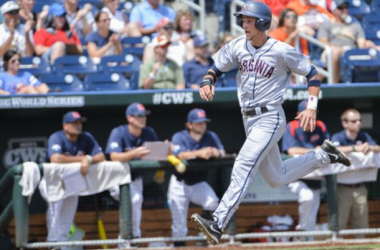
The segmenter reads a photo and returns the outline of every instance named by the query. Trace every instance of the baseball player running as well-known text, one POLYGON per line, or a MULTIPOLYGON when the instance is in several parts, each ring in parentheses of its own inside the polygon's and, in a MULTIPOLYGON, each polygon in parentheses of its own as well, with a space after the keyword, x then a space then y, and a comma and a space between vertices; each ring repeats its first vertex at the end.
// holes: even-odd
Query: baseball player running
POLYGON ((215 94, 213 84, 222 73, 228 71, 234 67, 238 67, 237 80, 238 96, 243 116, 243 121, 247 138, 240 151, 235 161, 230 184, 213 216, 212 220, 205 219, 197 214, 193 214, 191 219, 195 227, 205 234, 209 243, 214 244, 218 243, 229 220, 240 204, 254 175, 259 171, 271 187, 278 187, 296 180, 321 167, 338 162, 347 166, 351 164, 350 160, 329 141, 325 140, 321 147, 296 158, 282 161, 279 149, 277 144, 285 130, 286 122, 282 105, 284 92, 290 80, 291 72, 307 77, 309 90, 308 107, 296 117, 305 131, 313 131, 315 127, 320 81, 316 78, 317 73, 316 69, 310 65, 308 57, 297 52, 290 46, 267 36, 266 31, 270 28, 272 14, 268 6, 262 2, 254 1, 247 1, 239 12, 233 14, 242 18, 242 26, 246 34, 233 40, 220 49, 214 57, 214 64, 205 75, 199 91, 202 99, 210 102, 215 94))

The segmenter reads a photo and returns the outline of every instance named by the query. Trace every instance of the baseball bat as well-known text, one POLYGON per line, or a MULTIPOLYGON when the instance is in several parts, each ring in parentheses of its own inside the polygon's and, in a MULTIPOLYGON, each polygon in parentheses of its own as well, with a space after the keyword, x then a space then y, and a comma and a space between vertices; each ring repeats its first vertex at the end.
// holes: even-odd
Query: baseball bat
MULTIPOLYGON (((97 221, 98 229, 99 238, 102 240, 106 240, 107 238, 107 237, 104 225, 102 220, 100 216, 98 201, 97 195, 94 195, 94 205, 95 205, 97 221)), ((103 250, 104 249, 108 249, 108 245, 102 245, 103 250)))
POLYGON ((177 172, 182 173, 186 171, 186 167, 185 165, 180 159, 173 155, 169 155, 167 158, 167 159, 170 163, 174 165, 177 171, 177 172))

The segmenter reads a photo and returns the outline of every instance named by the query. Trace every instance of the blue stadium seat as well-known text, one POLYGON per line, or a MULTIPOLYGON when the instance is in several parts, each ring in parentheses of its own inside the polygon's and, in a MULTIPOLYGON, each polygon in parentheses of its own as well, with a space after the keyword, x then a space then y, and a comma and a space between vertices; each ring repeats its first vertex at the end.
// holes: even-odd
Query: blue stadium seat
POLYGON ((131 89, 129 80, 124 77, 123 75, 116 73, 108 74, 104 74, 101 73, 97 74, 91 74, 86 77, 84 81, 85 89, 88 91, 108 91, 123 90, 127 90, 131 89))
POLYGON ((380 0, 372 0, 370 6, 371 6, 371 10, 374 14, 375 13, 379 14, 380 12, 380 0))
POLYGON ((372 27, 375 26, 379 26, 380 28, 380 16, 379 18, 380 12, 376 14, 374 13, 373 13, 369 15, 365 15, 362 20, 362 24, 364 29, 365 29, 370 26, 372 27))
POLYGON ((30 73, 38 78, 40 76, 45 74, 49 74, 51 70, 49 65, 46 61, 41 58, 36 56, 31 56, 33 57, 22 57, 21 59, 19 72, 22 72, 26 71, 30 73))
POLYGON ((124 54, 132 54, 138 56, 141 60, 144 52, 145 46, 135 46, 137 45, 141 45, 141 44, 145 45, 149 43, 151 40, 152 39, 148 36, 142 36, 138 37, 123 37, 121 40, 122 45, 124 54))
POLYGON ((354 49, 346 51, 341 60, 341 75, 342 81, 347 83, 354 82, 380 82, 380 54, 377 50, 372 48, 373 49, 354 49))
POLYGON ((373 41, 376 45, 380 46, 380 25, 367 25, 365 29, 364 28, 365 32, 366 39, 373 41))
POLYGON ((370 7, 364 0, 348 0, 349 5, 348 10, 350 14, 358 17, 368 14, 371 12, 371 8, 370 7))
POLYGON ((75 74, 79 76, 80 78, 87 74, 92 73, 98 73, 97 68, 94 64, 90 58, 82 55, 71 55, 67 56, 63 56, 56 59, 52 67, 52 72, 58 74, 75 74))
POLYGON ((39 80, 42 82, 47 84, 52 91, 53 92, 71 92, 82 91, 84 90, 84 86, 82 82, 74 75, 69 74, 65 75, 46 74, 48 75, 42 75, 39 80))
POLYGON ((131 85, 131 89, 138 89, 138 77, 140 69, 142 62, 137 56, 129 54, 125 54, 121 55, 106 56, 102 57, 100 62, 98 66, 98 69, 108 73, 117 73, 121 74, 130 80, 131 85))

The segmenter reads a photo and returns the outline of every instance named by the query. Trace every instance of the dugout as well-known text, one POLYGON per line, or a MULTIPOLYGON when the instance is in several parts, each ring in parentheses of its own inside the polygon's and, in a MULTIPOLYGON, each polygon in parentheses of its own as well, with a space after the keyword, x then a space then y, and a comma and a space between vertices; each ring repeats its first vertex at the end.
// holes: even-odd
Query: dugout
MULTIPOLYGON (((174 133, 184 128, 188 111, 195 107, 204 108, 212 122, 207 127, 218 134, 228 153, 237 153, 245 138, 240 111, 235 88, 224 88, 217 91, 215 98, 212 102, 205 102, 200 99, 198 92, 192 91, 164 91, 141 90, 121 92, 102 92, 54 93, 47 95, 19 96, 0 96, 0 113, 1 117, 0 126, 2 132, 0 136, 0 151, 2 155, 3 165, 0 169, 0 176, 4 175, 8 167, 27 161, 43 162, 45 158, 47 139, 54 132, 61 129, 62 117, 65 112, 72 110, 76 110, 89 119, 84 125, 83 129, 92 133, 104 149, 109 135, 113 128, 125 122, 125 109, 131 102, 140 102, 153 112, 148 119, 148 125, 153 127, 156 131, 160 140, 170 139, 174 133)), ((380 144, 380 131, 375 128, 380 128, 380 111, 375 108, 380 106, 380 89, 378 84, 362 83, 360 84, 336 85, 323 86, 320 97, 318 118, 325 122, 331 134, 341 130, 340 117, 342 111, 348 108, 357 108, 363 115, 363 130, 369 133, 380 144)), ((298 102, 306 97, 308 93, 306 87, 294 87, 288 89, 285 94, 284 107, 288 121, 292 120, 296 114, 298 102)), ((380 198, 380 186, 379 182, 369 184, 370 198, 380 198)), ((36 196, 30 207, 31 212, 45 212, 45 208, 41 204, 36 196)))

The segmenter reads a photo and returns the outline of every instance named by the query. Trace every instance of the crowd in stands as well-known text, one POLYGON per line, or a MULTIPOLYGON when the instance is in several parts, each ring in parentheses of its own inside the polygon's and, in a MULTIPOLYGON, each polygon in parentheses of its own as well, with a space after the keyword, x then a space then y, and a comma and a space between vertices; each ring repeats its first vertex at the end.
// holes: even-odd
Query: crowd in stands
MULTIPOLYGON (((48 66, 43 74, 63 74, 53 70, 55 59, 62 57, 88 57, 78 59, 80 64, 91 59, 96 66, 105 57, 132 54, 141 59, 141 76, 138 70, 134 74, 124 75, 134 88, 151 89, 196 89, 199 85, 201 77, 212 62, 211 48, 215 47, 215 53, 221 46, 234 38, 227 33, 218 39, 219 45, 213 46, 202 31, 194 29, 195 25, 193 12, 186 10, 175 10, 157 0, 144 0, 134 4, 131 10, 126 11, 118 0, 104 0, 90 3, 84 0, 64 0, 37 8, 35 0, 4 1, 1 6, 2 22, 0 26, 0 62, 4 62, 5 54, 11 50, 15 50, 22 56, 20 70, 24 73, 23 59, 29 57, 40 57, 48 66), (167 40, 167 44, 161 45, 163 38, 167 40)), ((341 59, 346 51, 356 48, 373 48, 380 51, 379 39, 375 41, 367 40, 361 21, 365 19, 365 15, 350 15, 351 0, 280 0, 276 1, 262 0, 271 8, 273 15, 271 27, 268 33, 271 37, 296 47, 299 43, 301 52, 310 56, 312 62, 327 68, 327 53, 302 38, 297 42, 298 35, 302 33, 317 39, 331 48, 333 76, 333 83, 341 83, 341 59)), ((236 82, 231 84, 231 76, 220 79, 216 87, 236 86, 236 82)), ((2 94, 20 94, 25 92, 10 92, 4 89, 8 80, 2 80, 2 94)), ((82 82, 90 72, 85 71, 79 77, 82 82)), ((0 70, 11 74, 4 63, 0 70)), ((380 11, 375 5, 373 12, 380 11)), ((127 58, 125 62, 119 62, 119 64, 128 64, 127 58)), ((28 82, 22 82, 23 85, 30 86, 28 82)), ((43 73, 34 76, 38 79, 43 73)), ((38 64, 31 67, 39 67, 38 64)))

